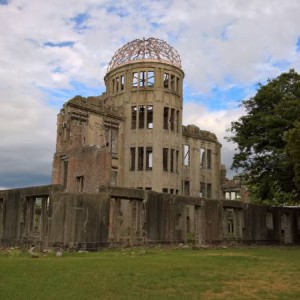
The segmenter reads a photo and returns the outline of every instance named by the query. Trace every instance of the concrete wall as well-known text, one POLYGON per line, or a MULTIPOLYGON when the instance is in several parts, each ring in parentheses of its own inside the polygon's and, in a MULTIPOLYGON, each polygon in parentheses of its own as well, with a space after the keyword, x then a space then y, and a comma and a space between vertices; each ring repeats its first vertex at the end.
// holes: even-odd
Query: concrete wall
POLYGON ((62 186, 45 186, 32 188, 0 191, 0 236, 1 246, 21 245, 27 247, 32 244, 38 245, 42 248, 60 246, 77 249, 87 249, 96 250, 102 247, 110 246, 125 246, 188 242, 198 244, 242 243, 253 244, 297 244, 300 240, 300 208, 272 207, 247 204, 234 201, 206 200, 196 197, 172 195, 150 191, 122 188, 104 187, 97 193, 70 193, 62 192, 62 186))

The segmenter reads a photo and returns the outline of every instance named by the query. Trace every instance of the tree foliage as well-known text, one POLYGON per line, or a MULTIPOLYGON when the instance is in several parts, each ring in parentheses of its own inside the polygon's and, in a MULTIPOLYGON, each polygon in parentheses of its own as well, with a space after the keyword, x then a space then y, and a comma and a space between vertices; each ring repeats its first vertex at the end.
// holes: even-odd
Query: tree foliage
POLYGON ((234 155, 232 167, 234 169, 243 168, 248 177, 251 198, 264 202, 276 204, 291 203, 300 202, 300 189, 299 185, 300 175, 299 147, 300 115, 300 75, 293 70, 291 70, 268 82, 264 86, 260 84, 257 92, 255 96, 242 102, 246 110, 247 114, 243 116, 237 121, 231 123, 231 127, 228 131, 233 134, 226 139, 237 144, 237 153, 234 155))

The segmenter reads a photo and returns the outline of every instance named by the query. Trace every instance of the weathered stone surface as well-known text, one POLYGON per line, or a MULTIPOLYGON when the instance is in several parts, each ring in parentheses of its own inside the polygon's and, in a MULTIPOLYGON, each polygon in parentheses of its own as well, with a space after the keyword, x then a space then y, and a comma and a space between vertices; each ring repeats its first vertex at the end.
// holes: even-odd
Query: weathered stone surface
POLYGON ((96 250, 102 247, 113 246, 127 246, 157 244, 172 244, 187 243, 195 245, 242 244, 298 244, 300 240, 300 208, 293 208, 261 206, 233 201, 206 200, 196 197, 171 195, 162 193, 124 188, 104 187, 97 193, 73 193, 62 192, 62 186, 44 186, 30 188, 1 191, 0 196, 1 207, 0 214, 0 246, 21 246, 30 248, 34 245, 39 248, 58 247, 65 247, 78 250, 96 250))

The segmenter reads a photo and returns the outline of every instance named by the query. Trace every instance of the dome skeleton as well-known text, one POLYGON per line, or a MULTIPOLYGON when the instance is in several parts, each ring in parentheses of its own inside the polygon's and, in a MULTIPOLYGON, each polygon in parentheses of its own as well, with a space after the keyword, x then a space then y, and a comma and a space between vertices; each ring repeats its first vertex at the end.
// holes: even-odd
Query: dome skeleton
POLYGON ((144 38, 142 39, 136 39, 126 44, 116 51, 110 62, 108 66, 107 71, 108 72, 117 67, 121 65, 139 60, 158 60, 164 62, 170 63, 180 68, 181 68, 181 60, 179 55, 177 51, 172 47, 164 41, 159 39, 154 38, 150 38, 146 39, 144 38))

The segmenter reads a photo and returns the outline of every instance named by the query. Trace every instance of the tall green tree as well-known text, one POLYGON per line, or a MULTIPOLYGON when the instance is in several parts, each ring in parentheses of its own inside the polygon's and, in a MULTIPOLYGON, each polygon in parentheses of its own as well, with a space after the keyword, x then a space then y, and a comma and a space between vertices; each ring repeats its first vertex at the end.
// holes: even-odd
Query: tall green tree
POLYGON ((242 106, 246 109, 247 114, 243 116, 237 121, 231 123, 231 128, 228 130, 232 135, 226 139, 237 144, 237 152, 234 156, 233 161, 232 168, 235 169, 243 168, 248 177, 248 182, 250 190, 250 197, 258 201, 275 204, 279 204, 300 202, 300 189, 298 185, 295 172, 299 166, 299 157, 292 151, 300 143, 294 144, 295 140, 300 137, 293 131, 300 120, 300 75, 293 70, 291 70, 268 82, 265 86, 260 84, 255 96, 242 102, 242 106))

